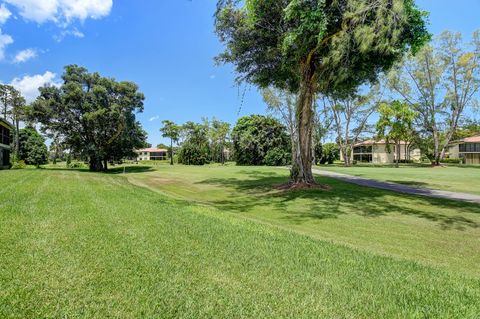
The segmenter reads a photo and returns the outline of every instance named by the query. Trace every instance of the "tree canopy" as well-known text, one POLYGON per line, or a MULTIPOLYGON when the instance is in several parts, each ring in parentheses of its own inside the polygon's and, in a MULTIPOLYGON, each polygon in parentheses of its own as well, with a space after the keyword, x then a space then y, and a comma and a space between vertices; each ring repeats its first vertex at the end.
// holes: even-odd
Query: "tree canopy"
POLYGON ((463 43, 461 34, 446 31, 432 44, 426 46, 419 51, 416 56, 409 56, 396 68, 389 73, 388 83, 393 92, 400 98, 406 101, 419 115, 417 122, 421 128, 424 138, 432 141, 433 163, 439 165, 445 154, 446 150, 467 110, 472 110, 478 103, 477 95, 480 91, 480 30, 474 33, 470 44, 463 43))
POLYGON ((40 95, 32 106, 32 115, 42 126, 42 130, 58 133, 64 144, 74 152, 88 158, 91 170, 107 170, 107 161, 120 159, 126 156, 134 156, 134 149, 144 146, 146 135, 140 124, 136 119, 136 112, 143 112, 143 105, 144 95, 138 91, 138 86, 131 82, 118 82, 111 78, 102 77, 97 73, 89 73, 87 69, 74 65, 65 66, 65 71, 62 77, 64 83, 59 87, 47 85, 40 88, 40 95))
POLYGON ((182 126, 182 130, 185 137, 178 155, 178 162, 187 165, 202 165, 206 164, 210 162, 210 152, 208 134, 208 126, 204 123, 199 124, 189 121, 182 126))
POLYGON ((343 95, 355 91, 362 83, 375 81, 379 73, 387 70, 409 50, 417 51, 430 37, 424 21, 426 13, 417 8, 413 0, 228 0, 219 0, 215 20, 216 32, 227 49, 216 58, 220 62, 234 64, 238 75, 237 80, 247 82, 263 88, 270 86, 291 91, 298 94, 296 113, 298 146, 291 176, 293 183, 314 183, 311 167, 312 163, 312 125, 314 114, 313 106, 316 94, 343 95))
POLYGON ((233 129, 232 133, 234 156, 238 165, 285 165, 290 163, 291 158, 289 137, 284 126, 280 122, 273 118, 260 115, 252 115, 240 118, 233 129))
POLYGON ((178 143, 178 142, 182 128, 178 125, 173 122, 168 120, 164 120, 163 122, 162 120, 163 127, 159 129, 162 134, 162 137, 169 138, 170 138, 170 147, 168 147, 170 155, 170 164, 174 166, 173 155, 173 142, 178 143))
POLYGON ((39 134, 35 128, 31 126, 27 126, 19 131, 19 149, 17 157, 17 160, 23 160, 27 164, 32 165, 39 166, 48 162, 48 152, 47 147, 45 144, 45 139, 39 134))
POLYGON ((380 116, 376 125, 377 131, 377 137, 380 139, 385 139, 387 151, 390 151, 390 143, 395 142, 396 163, 396 167, 399 167, 400 153, 400 146, 402 141, 405 142, 409 140, 414 136, 413 131, 413 122, 416 114, 407 103, 403 103, 399 101, 394 101, 390 103, 382 103, 379 108, 379 112, 380 116))

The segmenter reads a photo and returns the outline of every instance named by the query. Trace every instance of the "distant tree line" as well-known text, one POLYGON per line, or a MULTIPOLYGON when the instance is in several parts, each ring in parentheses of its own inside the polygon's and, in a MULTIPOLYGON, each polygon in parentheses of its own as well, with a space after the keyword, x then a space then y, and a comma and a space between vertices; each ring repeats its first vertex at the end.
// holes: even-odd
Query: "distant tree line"
POLYGON ((178 146, 177 151, 178 163, 189 165, 203 165, 209 163, 220 163, 224 164, 226 160, 233 160, 239 165, 286 165, 291 163, 291 151, 290 138, 285 126, 273 117, 258 115, 253 115, 240 118, 232 130, 230 124, 216 119, 211 120, 204 118, 201 123, 189 122, 179 125, 167 120, 163 121, 163 126, 160 130, 163 136, 170 139, 169 153, 171 159, 174 142, 178 146))

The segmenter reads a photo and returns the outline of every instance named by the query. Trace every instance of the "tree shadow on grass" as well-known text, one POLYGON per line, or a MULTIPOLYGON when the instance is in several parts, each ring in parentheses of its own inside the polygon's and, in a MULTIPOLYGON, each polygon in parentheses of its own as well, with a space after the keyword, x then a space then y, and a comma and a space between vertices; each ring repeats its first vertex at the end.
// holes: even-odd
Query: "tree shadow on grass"
POLYGON ((406 185, 416 187, 425 187, 429 185, 428 183, 416 181, 405 181, 391 180, 387 180, 387 182, 398 184, 406 185))
POLYGON ((283 219, 295 224, 299 224, 338 217, 345 214, 355 214, 368 218, 373 218, 396 214, 406 215, 428 220, 436 223, 443 229, 453 229, 462 230, 480 227, 478 222, 460 215, 464 213, 480 214, 480 206, 473 204, 455 201, 402 194, 384 190, 355 185, 326 177, 318 177, 317 182, 331 186, 331 190, 322 190, 314 189, 290 191, 277 191, 274 186, 282 184, 288 181, 286 177, 274 172, 263 172, 245 170, 240 173, 247 175, 247 179, 231 178, 211 178, 196 183, 200 184, 213 185, 234 190, 235 196, 230 199, 212 201, 211 203, 218 207, 229 211, 245 213, 253 213, 259 210, 281 214, 283 219), (456 215, 443 213, 440 209, 449 209, 459 211, 456 215))
POLYGON ((137 166, 125 166, 109 168, 105 173, 105 171, 95 172, 90 171, 88 168, 69 168, 61 167, 55 168, 51 167, 45 168, 41 168, 42 170, 55 171, 72 171, 85 173, 102 174, 123 174, 142 173, 154 171, 156 170, 150 166, 145 166, 139 165, 137 166))
POLYGON ((154 167, 148 166, 137 165, 135 166, 124 166, 111 168, 106 172, 104 173, 109 174, 124 174, 122 173, 129 174, 142 173, 155 171, 154 167))

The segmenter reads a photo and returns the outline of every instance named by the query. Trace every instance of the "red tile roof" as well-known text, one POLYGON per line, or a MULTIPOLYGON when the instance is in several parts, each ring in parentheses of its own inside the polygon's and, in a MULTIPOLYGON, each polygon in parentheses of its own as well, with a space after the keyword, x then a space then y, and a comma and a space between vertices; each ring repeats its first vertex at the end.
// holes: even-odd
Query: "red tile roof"
POLYGON ((474 136, 465 138, 463 139, 452 141, 448 144, 450 145, 454 145, 464 143, 480 143, 480 135, 476 136, 474 136))
POLYGON ((470 143, 480 143, 480 135, 478 136, 469 137, 464 139, 463 138, 463 142, 470 143))
POLYGON ((155 152, 168 152, 168 150, 166 149, 150 148, 147 148, 143 149, 137 150, 137 152, 150 152, 148 153, 155 152))

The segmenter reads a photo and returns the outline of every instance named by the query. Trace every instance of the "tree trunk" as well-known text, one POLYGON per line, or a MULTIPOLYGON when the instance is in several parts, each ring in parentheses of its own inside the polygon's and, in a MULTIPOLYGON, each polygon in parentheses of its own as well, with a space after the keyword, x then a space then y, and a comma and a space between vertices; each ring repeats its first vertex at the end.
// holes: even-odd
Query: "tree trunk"
POLYGON ((90 156, 89 163, 89 170, 94 172, 98 172, 103 170, 103 167, 101 159, 95 156, 90 156))
POLYGON ((396 160, 395 167, 398 168, 399 168, 399 164, 401 152, 400 147, 400 142, 396 142, 396 160))
POLYGON ((300 86, 300 90, 296 108, 297 130, 297 138, 294 161, 292 164, 291 175, 291 183, 300 184, 314 184, 315 182, 312 171, 312 138, 313 116, 314 82, 314 71, 310 64, 311 63, 306 63, 303 68, 302 82, 300 86))
POLYGON ((16 128, 15 137, 15 157, 18 161, 19 149, 19 121, 17 118, 15 121, 16 128))
POLYGON ((224 151, 224 146, 222 142, 221 147, 221 164, 223 165, 225 164, 224 151))
POLYGON ((106 171, 108 170, 108 162, 107 158, 104 158, 103 163, 103 170, 106 171))
POLYGON ((434 166, 439 166, 441 158, 440 157, 441 155, 439 149, 440 146, 439 135, 437 131, 434 131, 433 133, 434 147, 434 162, 431 164, 434 166))
POLYGON ((173 139, 171 139, 170 154, 170 165, 174 165, 173 158, 173 139))
POLYGON ((347 146, 341 146, 341 150, 344 161, 344 167, 350 167, 351 165, 351 160, 349 152, 347 150, 347 146))

